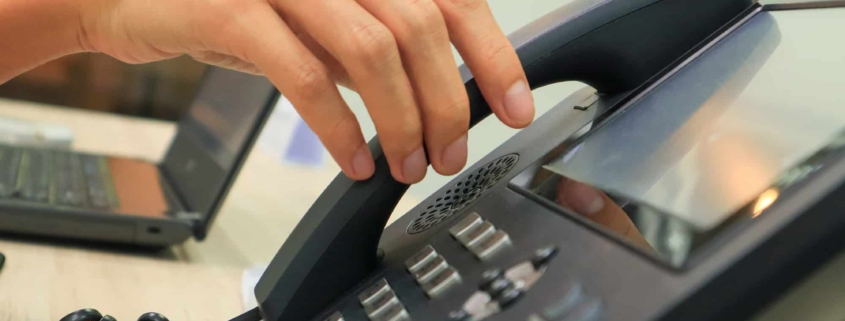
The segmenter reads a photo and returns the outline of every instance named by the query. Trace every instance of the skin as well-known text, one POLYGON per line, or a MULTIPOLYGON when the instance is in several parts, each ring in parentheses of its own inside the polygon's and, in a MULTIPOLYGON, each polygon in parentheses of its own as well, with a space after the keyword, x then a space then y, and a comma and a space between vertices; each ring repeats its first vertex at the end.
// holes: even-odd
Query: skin
POLYGON ((411 184, 421 181, 427 173, 426 151, 433 168, 442 175, 454 175, 466 165, 469 116, 468 99, 449 44, 455 46, 470 68, 492 110, 503 123, 515 128, 526 127, 534 118, 533 99, 516 53, 496 23, 485 0, 158 0, 3 0, 0 7, 0 83, 41 64, 65 55, 83 52, 100 52, 128 63, 139 64, 188 55, 204 63, 266 76, 293 104, 301 116, 318 136, 347 176, 359 180, 369 178, 374 172, 373 160, 356 118, 341 97, 336 83, 357 91, 363 99, 374 122, 393 176, 400 182, 411 184))

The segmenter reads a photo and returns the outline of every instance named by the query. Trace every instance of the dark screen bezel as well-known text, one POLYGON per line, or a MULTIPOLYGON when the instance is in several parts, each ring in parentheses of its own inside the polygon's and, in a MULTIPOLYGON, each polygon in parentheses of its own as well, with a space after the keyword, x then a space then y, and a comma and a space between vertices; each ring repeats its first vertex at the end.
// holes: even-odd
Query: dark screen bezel
MULTIPOLYGON (((195 238, 200 241, 204 239, 213 221, 252 148, 257 140, 280 96, 280 92, 264 77, 256 79, 256 85, 267 86, 267 95, 258 113, 253 125, 240 149, 234 154, 233 161, 229 169, 223 168, 211 151, 192 140, 196 133, 191 133, 182 126, 180 126, 170 145, 163 161, 159 163, 159 170, 185 209, 199 214, 199 219, 193 219, 193 228, 195 238), (210 201, 205 211, 198 211, 190 206, 186 193, 177 182, 182 180, 210 176, 216 177, 219 181, 219 187, 215 187, 217 191, 210 201), (187 172, 183 170, 183 163, 190 158, 209 165, 206 171, 187 172)), ((201 82, 206 83, 209 77, 225 77, 227 72, 233 72, 215 67, 210 67, 202 76, 201 82)), ((199 90, 195 102, 199 97, 199 90)))

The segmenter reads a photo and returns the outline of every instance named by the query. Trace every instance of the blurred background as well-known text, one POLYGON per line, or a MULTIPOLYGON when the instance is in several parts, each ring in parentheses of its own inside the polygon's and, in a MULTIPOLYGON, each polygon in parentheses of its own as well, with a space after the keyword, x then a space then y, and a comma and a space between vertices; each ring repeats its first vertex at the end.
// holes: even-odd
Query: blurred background
POLYGON ((177 120, 187 108, 193 98, 199 79, 206 67, 188 57, 180 57, 175 59, 142 65, 129 65, 102 54, 78 54, 61 58, 38 67, 0 86, 0 97, 37 102, 74 108, 94 110, 121 114, 166 120, 177 120))

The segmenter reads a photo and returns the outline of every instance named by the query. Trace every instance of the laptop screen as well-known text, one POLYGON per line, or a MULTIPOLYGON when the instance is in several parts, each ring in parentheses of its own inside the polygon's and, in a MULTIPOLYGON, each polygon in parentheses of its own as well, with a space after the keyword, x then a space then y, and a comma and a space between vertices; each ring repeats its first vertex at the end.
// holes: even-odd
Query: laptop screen
POLYGON ((266 78, 242 73, 220 68, 210 68, 206 73, 190 109, 180 122, 177 133, 162 165, 162 170, 180 198, 191 211, 203 214, 210 218, 231 183, 237 170, 255 139, 260 128, 266 119, 278 96, 276 89, 266 78))
POLYGON ((254 129, 259 117, 267 104, 268 93, 272 91, 272 86, 262 77, 239 73, 221 69, 214 69, 209 72, 187 114, 180 124, 179 130, 190 135, 193 140, 202 147, 217 164, 224 168, 232 167, 237 157, 243 148, 250 134, 254 129))

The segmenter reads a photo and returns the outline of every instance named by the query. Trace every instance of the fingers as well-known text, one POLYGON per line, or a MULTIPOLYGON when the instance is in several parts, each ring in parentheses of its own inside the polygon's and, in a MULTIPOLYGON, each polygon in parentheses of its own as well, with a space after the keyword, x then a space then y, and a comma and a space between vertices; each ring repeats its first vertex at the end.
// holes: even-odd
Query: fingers
POLYGON ((469 126, 469 106, 466 91, 452 53, 448 32, 443 16, 435 3, 431 0, 358 0, 359 4, 383 23, 391 30, 395 38, 418 104, 421 111, 425 143, 432 166, 438 172, 445 175, 456 174, 465 166, 467 157, 467 133, 469 126))
POLYGON ((291 17, 282 16, 283 21, 289 26, 296 36, 306 47, 310 51, 327 67, 331 76, 338 84, 355 91, 354 85, 345 69, 341 63, 316 41, 291 17))
POLYGON ((426 174, 427 162, 423 146, 423 126, 409 78, 404 69, 396 38, 387 27, 353 0, 312 0, 308 1, 278 0, 277 6, 287 17, 292 17, 324 48, 344 66, 367 107, 373 120, 393 176, 401 182, 410 184, 421 181, 426 174))
MULTIPOLYGON (((315 0, 309 1, 271 0, 276 12, 294 26, 293 31, 285 27, 281 43, 291 42, 302 55, 285 52, 276 52, 260 63, 254 58, 249 59, 284 91, 340 163, 362 150, 351 152, 350 145, 363 146, 355 118, 342 102, 336 88, 327 90, 327 79, 337 79, 358 91, 366 104, 377 130, 393 176, 399 181, 410 184, 425 178, 428 160, 439 173, 449 175, 459 172, 466 163, 469 110, 466 93, 450 49, 450 38, 465 58, 492 109, 502 121, 513 127, 525 127, 534 117, 533 99, 516 53, 494 20, 484 0, 315 0), (289 69, 274 75, 264 69, 273 67, 280 60, 289 69), (331 140, 339 133, 350 135, 343 140, 331 140), (285 73, 298 75, 294 80, 284 79, 285 73), (286 59, 294 55, 293 70, 286 59)), ((347 161, 345 172, 355 173, 355 161, 347 161)), ((263 27, 254 26, 253 30, 276 30, 269 24, 263 27)), ((283 25, 280 17, 274 22, 283 25)))
POLYGON ((374 171, 372 156, 365 142, 356 118, 343 100, 327 69, 296 37, 268 4, 255 9, 241 17, 249 17, 233 22, 234 34, 221 38, 234 39, 241 42, 226 44, 222 47, 242 48, 243 52, 233 53, 237 57, 251 62, 263 72, 291 102, 303 119, 317 135, 347 176, 354 179, 365 179, 371 176, 374 171))
POLYGON ((501 30, 493 17, 486 0, 435 0, 444 15, 451 39, 473 74, 485 98, 498 118, 507 125, 517 128, 525 127, 534 120, 534 101, 524 71, 513 47, 501 30))
POLYGON ((613 231, 624 237, 630 241, 646 248, 651 248, 650 244, 644 238, 626 213, 605 194, 597 189, 586 184, 566 178, 562 178, 558 186, 557 193, 557 202, 562 206, 568 208, 613 231))

